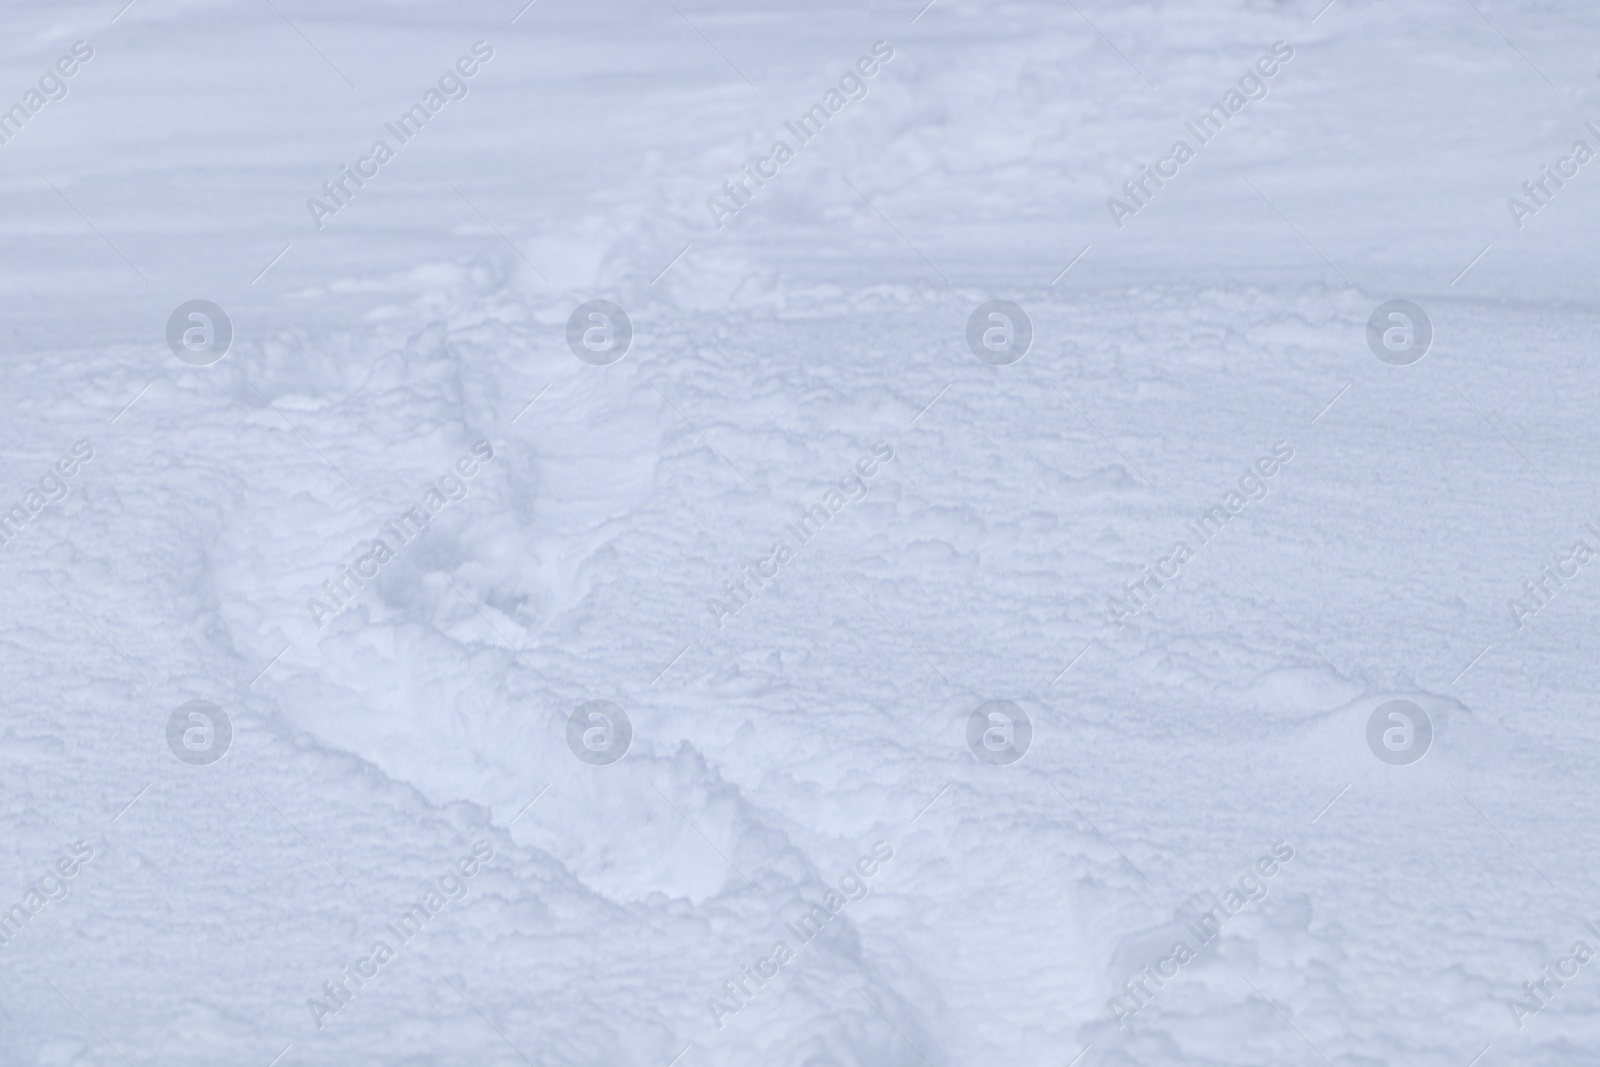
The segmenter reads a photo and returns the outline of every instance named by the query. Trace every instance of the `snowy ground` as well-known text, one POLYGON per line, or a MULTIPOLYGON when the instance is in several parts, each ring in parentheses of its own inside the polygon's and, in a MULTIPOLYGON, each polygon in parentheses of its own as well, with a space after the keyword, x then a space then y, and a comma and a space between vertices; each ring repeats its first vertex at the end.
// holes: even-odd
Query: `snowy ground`
POLYGON ((1591 1065, 1600 1047, 1600 877, 1593 836, 1600 547, 1593 351, 1600 166, 1572 149, 1600 150, 1600 18, 1589 5, 1521 0, 904 3, 829 6, 672 0, 388 2, 13 1, 0 54, 0 106, 28 111, 0 151, 6 346, 0 509, 22 508, 0 553, 1 801, 0 1032, 0 1065, 743 1065, 1591 1065), (968 316, 990 299, 1022 306, 1033 338, 1021 361, 991 366, 967 347, 968 316), (594 298, 620 304, 634 327, 626 356, 605 366, 574 358, 567 319, 594 298), (1420 304, 1434 332, 1421 360, 1392 366, 1368 347, 1367 319, 1390 299, 1420 304), (165 333, 175 307, 198 298, 226 311, 233 344, 210 366, 178 359, 165 333), (1022 759, 992 766, 968 749, 969 716, 989 700, 1014 701, 1033 727, 1022 759), (621 760, 586 763, 567 739, 574 709, 596 699, 624 708, 633 736, 621 760), (1426 713, 1432 744, 1411 764, 1380 759, 1368 719, 1395 698, 1426 713), (794 153, 719 229, 706 202, 783 138, 794 153), (383 137, 395 153, 318 228, 306 203, 383 137), (805 145, 786 130, 875 49, 889 57, 805 145), (1207 144, 1187 130, 1280 44, 1273 72, 1207 144), (479 43, 425 128, 404 145, 386 130, 479 43), (1194 153, 1142 207, 1123 190, 1183 139, 1194 153), (1182 540, 1179 577, 1112 611, 1182 540), (210 741, 181 742, 193 700, 221 709, 210 741), (832 492, 839 505, 813 540, 787 529, 832 492), (343 607, 324 588, 351 567, 377 572, 343 607), (420 506, 428 528, 403 544, 386 525, 420 506), (1205 542, 1186 526, 1219 504, 1232 517, 1205 542), (742 577, 789 544, 773 581, 742 577))

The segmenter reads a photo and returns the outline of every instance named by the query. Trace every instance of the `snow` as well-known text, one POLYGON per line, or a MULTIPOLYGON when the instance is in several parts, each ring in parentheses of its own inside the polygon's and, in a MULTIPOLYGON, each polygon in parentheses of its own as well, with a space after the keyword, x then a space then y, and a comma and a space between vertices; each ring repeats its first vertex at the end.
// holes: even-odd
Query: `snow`
POLYGON ((1589 1064, 1600 1044, 1592 851, 1596 582, 1576 541, 1600 550, 1592 424, 1596 181, 1572 144, 1600 148, 1590 7, 1522 0, 900 3, 833 5, 644 0, 223 5, 13 2, 0 60, 0 107, 24 97, 81 40, 94 54, 0 149, 0 280, 8 297, 0 507, 24 509, 1 553, 0 1063, 24 1065, 904 1065, 1589 1064), (1133 213, 1108 208, 1264 56, 1292 51, 1266 86, 1133 213), (458 62, 491 51, 464 88, 328 215, 307 206, 458 62), (892 50, 864 87, 731 215, 707 207, 858 63, 892 50), (1395 299, 1420 306, 1433 330, 1423 358, 1400 365, 1369 348, 1368 318, 1395 299), (615 362, 576 357, 568 322, 593 300, 623 308, 632 337, 615 362), (1023 309, 1032 337, 1020 360, 975 356, 968 319, 995 300, 1023 309), (169 345, 168 318, 195 300, 223 309, 232 341, 214 363, 169 345), (969 749, 969 719, 1014 705, 1028 718, 1022 757, 988 762, 969 749), (600 700, 627 715, 621 759, 580 759, 568 720, 600 700), (1427 753, 1398 763, 1368 745, 1379 707, 1426 715, 1427 753), (1507 202, 1560 166, 1579 168, 1527 215, 1507 202), (387 928, 433 889, 443 904, 408 941, 387 928), (206 740, 201 700, 218 708, 221 759, 185 758, 206 740), (1228 920, 1204 945, 1188 926, 1220 905, 1228 920), (1203 539, 1189 527, 1216 506, 1230 517, 1203 539), (819 905, 830 917, 814 941, 795 932, 819 905), (1184 939, 1194 957, 1150 980, 1184 939), (426 530, 390 531, 418 507, 426 530))

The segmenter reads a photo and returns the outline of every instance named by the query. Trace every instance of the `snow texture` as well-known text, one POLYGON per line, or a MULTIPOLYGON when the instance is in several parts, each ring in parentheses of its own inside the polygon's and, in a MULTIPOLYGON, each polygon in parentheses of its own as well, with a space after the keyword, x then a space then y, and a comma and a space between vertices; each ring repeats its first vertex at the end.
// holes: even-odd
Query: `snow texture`
POLYGON ((8 1067, 511 1067, 948 1067, 1589 1066, 1600 1052, 1600 869, 1595 858, 1600 518, 1595 372, 1600 14, 1563 0, 883 0, 863 5, 742 0, 335 0, 11 0, 0 56, 0 259, 6 339, 0 430, 0 1063, 8 1067))

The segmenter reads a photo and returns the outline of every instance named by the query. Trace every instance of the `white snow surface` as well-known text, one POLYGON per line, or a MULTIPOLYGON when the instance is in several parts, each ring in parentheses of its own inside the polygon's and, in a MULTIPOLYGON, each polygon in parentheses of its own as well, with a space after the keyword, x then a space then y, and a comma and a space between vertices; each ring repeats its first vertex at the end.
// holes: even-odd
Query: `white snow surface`
POLYGON ((659 0, 401 2, 11 0, 0 56, 0 107, 18 100, 78 40, 95 54, 0 150, 6 387, 0 395, 0 507, 10 508, 79 440, 94 455, 0 552, 0 906, 33 913, 0 950, 0 1065, 846 1067, 1213 1065, 1591 1065, 1600 1051, 1600 965, 1586 965, 1522 1015, 1507 1004, 1595 934, 1600 568, 1582 568, 1521 623, 1507 604, 1600 521, 1595 369, 1598 163, 1580 167, 1520 229, 1505 203, 1600 125, 1595 8, 1561 0, 1111 0, 833 4, 659 0), (479 40, 494 58, 320 230, 305 206, 479 40), (481 441, 494 455, 347 608, 321 627, 306 604, 481 441), (1254 100, 1120 228, 1107 205, 1279 41, 1294 51, 1254 100), (720 229, 705 204, 878 43, 894 57, 720 229), (1122 626, 1106 607, 1282 441, 1294 458, 1122 626), (877 445, 894 457, 734 615, 707 607, 877 445), (1397 368, 1368 351, 1367 316, 1390 298, 1420 303, 1436 331, 1425 359, 1397 368), (1035 334, 1021 362, 991 367, 966 348, 967 316, 991 298, 1022 305, 1035 334), (567 349, 567 317, 595 297, 624 306, 636 332, 622 361, 594 367, 567 349), (967 716, 989 699, 1016 701, 1035 729, 1021 762, 991 767, 967 750, 967 716), (1393 767, 1368 750, 1367 716, 1394 697, 1426 709, 1435 739, 1421 762, 1393 767), (221 362, 191 367, 167 348, 167 316, 191 298, 223 306, 235 338, 221 362), (598 698, 625 708, 635 734, 620 763, 584 764, 566 743, 572 709, 598 698), (235 734, 221 762, 190 767, 167 747, 167 718, 190 699, 224 708, 235 734), (1294 854, 1205 947, 1185 927, 1281 845, 1294 854), (387 928, 480 843, 495 856, 404 945, 387 928), (788 930, 880 844, 893 854, 809 944, 788 930), (1199 952, 1119 1026, 1114 998, 1186 936, 1199 952), (395 954, 333 1014, 307 1006, 382 939, 395 954), (24 898, 82 840, 94 855, 36 912, 24 898), (764 986, 725 991, 782 940, 796 952, 764 986))

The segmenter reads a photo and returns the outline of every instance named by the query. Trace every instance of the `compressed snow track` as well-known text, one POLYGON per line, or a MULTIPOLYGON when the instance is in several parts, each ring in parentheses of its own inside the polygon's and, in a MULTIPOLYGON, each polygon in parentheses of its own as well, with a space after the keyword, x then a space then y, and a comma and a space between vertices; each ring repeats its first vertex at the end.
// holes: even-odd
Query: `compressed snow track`
POLYGON ((0 59, 0 105, 10 106, 80 39, 95 53, 0 149, 6 323, 0 509, 55 495, 0 548, 0 1065, 807 1066, 1590 1065, 1600 1047, 1600 967, 1572 963, 1578 941, 1600 952, 1592 768, 1599 757, 1594 567, 1549 579, 1600 516, 1594 402, 1595 169, 1586 163, 1519 226, 1505 205, 1600 123, 1592 8, 1527 2, 881 3, 832 7, 641 0, 227 5, 15 2, 0 59), (305 205, 481 40, 494 57, 320 229, 305 205), (879 43, 894 55, 723 227, 705 205, 879 43), (1107 208, 1278 41, 1294 56, 1131 217, 1107 208), (591 298, 625 307, 635 333, 625 359, 596 367, 568 350, 568 316, 591 298), (1393 298, 1422 305, 1435 335, 1422 361, 1393 367, 1367 348, 1368 316, 1393 298), (167 347, 168 315, 194 298, 225 308, 235 340, 220 362, 194 367, 167 347), (967 349, 968 316, 997 298, 1026 309, 1034 341, 1021 361, 993 367, 967 349), (1034 735, 1021 761, 994 767, 968 751, 968 716, 991 699, 1023 707, 1034 735), (599 698, 626 710, 632 746, 609 766, 579 760, 566 739, 573 709, 599 698), (1425 758, 1399 766, 1368 747, 1368 717, 1390 699, 1422 707, 1434 732, 1425 758), (192 699, 222 708, 233 735, 220 761, 194 766, 168 746, 169 716, 192 699), (1210 539, 1189 532, 1267 456, 1290 453, 1210 539), (813 538, 788 530, 833 490, 850 496, 813 538), (54 490, 40 479, 79 442, 93 454, 54 490), (1183 539, 1194 552, 1162 586, 1144 579, 1183 539), (393 929, 432 890, 439 906, 413 938, 393 929), (782 538, 792 549, 773 579, 748 579, 782 538), (427 530, 402 542, 388 526, 422 505, 427 530), (1221 934, 1199 938, 1193 925, 1222 906, 1221 934))

